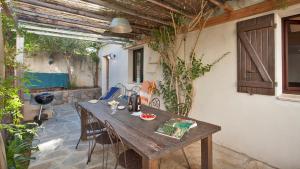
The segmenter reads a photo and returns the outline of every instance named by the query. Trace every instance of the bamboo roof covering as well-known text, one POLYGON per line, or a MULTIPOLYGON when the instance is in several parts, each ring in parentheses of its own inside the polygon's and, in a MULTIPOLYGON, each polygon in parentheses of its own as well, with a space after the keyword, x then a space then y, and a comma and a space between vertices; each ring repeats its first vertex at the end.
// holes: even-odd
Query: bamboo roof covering
MULTIPOLYGON (((14 13, 18 24, 32 32, 37 32, 47 34, 53 33, 60 34, 87 37, 93 37, 102 41, 107 39, 110 42, 116 42, 121 43, 129 39, 134 40, 140 39, 145 35, 149 35, 152 29, 164 26, 172 25, 172 20, 171 13, 175 13, 191 19, 198 13, 202 1, 208 1, 207 10, 222 10, 224 13, 233 11, 233 8, 229 4, 233 1, 239 1, 237 0, 10 0, 11 11, 14 13), (128 19, 133 29, 132 33, 124 34, 117 34, 109 31, 109 25, 114 17, 122 17, 128 19)), ((260 1, 266 5, 273 3, 268 0, 262 0, 260 1)), ((208 24, 214 24, 214 20, 208 24)), ((217 21, 221 19, 216 18, 217 21)))

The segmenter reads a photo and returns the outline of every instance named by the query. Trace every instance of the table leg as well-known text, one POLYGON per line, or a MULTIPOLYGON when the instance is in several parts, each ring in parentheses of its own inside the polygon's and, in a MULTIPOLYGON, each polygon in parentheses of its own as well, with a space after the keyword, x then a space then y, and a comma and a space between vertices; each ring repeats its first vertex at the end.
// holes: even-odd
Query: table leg
POLYGON ((211 169, 213 168, 212 155, 212 135, 208 136, 208 137, 201 140, 201 169, 211 169))
POLYGON ((87 122, 88 114, 86 110, 82 109, 81 110, 81 117, 80 115, 81 119, 80 118, 81 122, 81 139, 83 140, 87 140, 87 127, 86 129, 87 125, 87 122))
POLYGON ((142 169, 158 169, 159 168, 158 161, 159 160, 152 160, 145 157, 143 157, 142 169))

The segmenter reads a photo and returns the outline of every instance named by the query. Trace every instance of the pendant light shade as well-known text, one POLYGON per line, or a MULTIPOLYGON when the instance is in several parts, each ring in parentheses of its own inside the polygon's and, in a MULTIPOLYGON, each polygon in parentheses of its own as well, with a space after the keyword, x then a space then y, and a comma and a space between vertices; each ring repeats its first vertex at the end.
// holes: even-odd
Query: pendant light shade
POLYGON ((109 27, 111 31, 111 32, 118 33, 129 33, 133 30, 132 29, 127 19, 123 18, 113 18, 113 19, 109 27))

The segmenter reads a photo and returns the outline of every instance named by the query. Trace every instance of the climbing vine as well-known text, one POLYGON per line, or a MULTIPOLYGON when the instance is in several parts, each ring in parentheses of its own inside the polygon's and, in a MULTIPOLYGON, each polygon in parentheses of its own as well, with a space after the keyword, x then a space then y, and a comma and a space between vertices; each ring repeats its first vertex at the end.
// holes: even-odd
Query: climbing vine
MULTIPOLYGON (((0 78, 0 131, 6 133, 6 142, 5 147, 6 153, 7 165, 9 169, 23 169, 27 168, 28 163, 30 159, 29 154, 31 150, 37 150, 37 148, 32 146, 31 142, 37 130, 36 124, 30 123, 21 123, 23 116, 21 110, 23 104, 20 97, 23 91, 25 93, 28 91, 24 84, 29 82, 29 76, 16 76, 10 72, 5 73, 5 78, 0 78)), ((1 12, 2 29, 3 37, 4 52, 5 62, 5 68, 15 71, 23 70, 27 68, 21 64, 16 62, 15 59, 17 53, 16 48, 16 35, 25 33, 22 29, 17 28, 12 18, 1 12)), ((0 1, 2 6, 3 1, 0 1)))
POLYGON ((208 64, 203 63, 202 57, 196 56, 195 50, 199 41, 200 34, 207 20, 212 13, 212 10, 209 10, 207 6, 207 1, 203 0, 200 9, 199 13, 193 20, 171 14, 173 19, 173 26, 169 27, 165 26, 153 31, 149 45, 150 48, 159 53, 163 72, 163 82, 160 83, 160 92, 163 97, 165 105, 167 110, 183 116, 188 116, 193 102, 194 90, 193 81, 204 75, 211 70, 212 67, 229 53, 227 53, 212 63, 208 64), (193 42, 192 48, 188 51, 186 47, 187 33, 196 28, 199 28, 196 38, 193 42), (181 49, 184 52, 180 52, 181 49))

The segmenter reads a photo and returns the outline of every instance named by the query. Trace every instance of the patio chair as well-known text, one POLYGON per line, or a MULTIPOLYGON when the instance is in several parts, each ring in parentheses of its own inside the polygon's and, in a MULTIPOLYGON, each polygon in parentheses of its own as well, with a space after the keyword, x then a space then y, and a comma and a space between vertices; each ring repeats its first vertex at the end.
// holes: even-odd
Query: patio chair
MULTIPOLYGON (((81 131, 87 132, 86 133, 88 137, 89 137, 93 135, 94 133, 93 129, 97 129, 97 132, 98 134, 101 133, 104 128, 102 126, 97 128, 97 122, 96 124, 94 120, 94 122, 88 119, 82 119, 82 118, 81 114, 82 110, 78 103, 76 102, 75 101, 74 106, 76 111, 80 119, 81 123, 86 124, 84 125, 80 125, 84 127, 85 128, 81 131), (87 123, 83 123, 84 120, 88 121, 87 122, 87 123), (90 121, 91 124, 89 124, 90 121), (94 127, 91 127, 92 126, 94 127)), ((83 133, 84 132, 81 132, 80 136, 76 145, 75 149, 78 149, 79 144, 81 140, 83 133)))
MULTIPOLYGON (((97 144, 98 144, 102 145, 103 151, 103 156, 104 158, 105 152, 105 145, 109 145, 113 144, 117 142, 115 139, 115 141, 111 141, 108 134, 107 129, 106 129, 104 124, 93 116, 90 112, 89 114, 89 118, 88 119, 93 122, 95 122, 96 125, 93 126, 92 123, 89 123, 91 128, 92 128, 93 134, 92 133, 93 138, 89 141, 88 158, 87 163, 88 164, 91 160, 92 155, 97 144), (97 132, 98 129, 96 128, 105 128, 105 130, 104 130, 100 133, 97 132)), ((104 163, 104 159, 103 158, 103 163, 104 163)))
MULTIPOLYGON (((119 135, 115 130, 111 124, 107 121, 105 121, 105 126, 107 130, 108 135, 111 142, 112 147, 111 148, 116 160, 115 166, 114 168, 116 169, 118 166, 119 165, 126 169, 141 169, 142 167, 142 157, 132 149, 126 149, 121 137, 119 135), (120 149, 121 147, 121 151, 120 149)), ((103 162, 103 167, 104 165, 107 169, 107 164, 108 158, 106 155, 106 159, 105 164, 103 162)), ((104 156, 103 159, 105 158, 104 156)))
POLYGON ((120 95, 121 89, 119 87, 113 86, 115 87, 111 87, 109 91, 103 96, 100 97, 99 100, 109 100, 117 97, 120 95))

